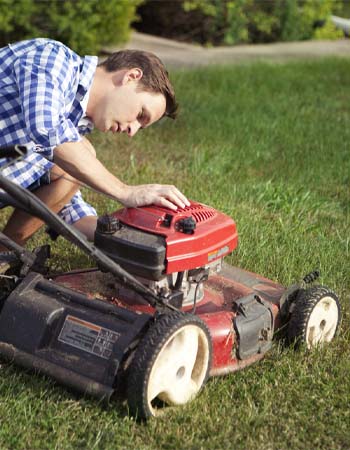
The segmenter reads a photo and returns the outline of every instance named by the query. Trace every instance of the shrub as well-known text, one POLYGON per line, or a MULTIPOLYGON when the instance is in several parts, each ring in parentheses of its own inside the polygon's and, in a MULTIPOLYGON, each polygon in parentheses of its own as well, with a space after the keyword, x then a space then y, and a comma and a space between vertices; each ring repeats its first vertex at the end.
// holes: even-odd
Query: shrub
MULTIPOLYGON (((287 41, 296 40, 310 39, 319 34, 327 20, 332 13, 340 10, 341 4, 340 2, 335 2, 332 0, 305 0, 301 1, 293 0, 280 0, 281 6, 280 10, 282 14, 280 15, 281 22, 281 40, 287 41)), ((339 34, 330 33, 331 29, 332 28, 328 27, 323 31, 323 38, 330 38, 339 37, 339 34)), ((334 32, 334 26, 332 30, 334 32)))
POLYGON ((332 23, 330 19, 327 19, 323 25, 323 26, 316 29, 313 35, 314 39, 321 39, 319 40, 328 39, 338 39, 344 37, 344 33, 343 30, 337 29, 333 23, 332 23))
POLYGON ((13 0, 0 0, 0 45, 3 45, 7 43, 11 40, 17 40, 29 37, 32 35, 37 33, 37 29, 32 22, 32 18, 35 17, 38 12, 37 4, 32 0, 16 0, 14 3, 13 0))
POLYGON ((139 9, 142 20, 136 27, 141 31, 149 32, 188 41, 195 41, 209 45, 242 43, 251 42, 257 43, 261 42, 286 41, 309 39, 314 37, 331 38, 339 37, 339 33, 327 22, 327 18, 333 13, 339 13, 343 3, 339 1, 329 0, 272 0, 268 1, 256 0, 170 0, 166 1, 148 0, 139 9), (325 24, 324 28, 320 28, 325 24))
POLYGON ((212 17, 211 33, 207 37, 210 44, 231 44, 247 42, 261 42, 268 40, 266 36, 273 34, 274 29, 278 23, 278 20, 273 13, 274 2, 262 2, 258 0, 209 0, 209 2, 201 0, 187 0, 182 4, 185 11, 201 10, 204 14, 212 17))
POLYGON ((9 42, 39 36, 48 37, 59 40, 82 54, 98 52, 102 45, 110 43, 119 43, 124 42, 129 38, 130 24, 135 18, 136 7, 140 4, 142 0, 52 0, 45 1, 39 0, 0 0, 0 45, 5 45, 9 42))
MULTIPOLYGON (((149 0, 142 3, 137 12, 141 19, 133 26, 140 31, 170 38, 175 38, 179 40, 204 43, 209 41, 208 36, 213 36, 213 18, 209 7, 209 11, 200 8, 184 9, 184 4, 183 0, 149 0)), ((206 2, 202 4, 205 6, 206 2)))

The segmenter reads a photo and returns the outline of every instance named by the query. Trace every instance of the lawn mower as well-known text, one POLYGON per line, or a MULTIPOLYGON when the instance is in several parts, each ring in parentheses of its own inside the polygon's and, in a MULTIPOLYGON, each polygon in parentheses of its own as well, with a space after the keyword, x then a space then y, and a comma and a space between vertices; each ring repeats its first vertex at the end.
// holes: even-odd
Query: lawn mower
POLYGON ((44 246, 28 251, 0 233, 0 241, 9 251, 0 255, 0 356, 19 365, 48 375, 66 386, 107 401, 115 393, 125 392, 130 413, 142 419, 160 414, 169 406, 182 405, 193 399, 210 376, 223 375, 245 367, 261 359, 271 347, 274 335, 283 328, 288 342, 305 345, 308 349, 333 339, 339 325, 340 307, 337 295, 327 287, 313 285, 319 274, 315 271, 303 277, 301 281, 287 288, 264 277, 224 263, 222 259, 236 248, 238 241, 237 226, 231 218, 209 206, 192 201, 190 205, 175 212, 159 206, 125 208, 99 218, 93 244, 52 212, 33 194, 10 181, 0 173, 0 202, 13 205, 40 218, 58 235, 62 236, 81 249, 96 261, 98 267, 58 274, 50 274, 47 267, 50 246, 44 246))

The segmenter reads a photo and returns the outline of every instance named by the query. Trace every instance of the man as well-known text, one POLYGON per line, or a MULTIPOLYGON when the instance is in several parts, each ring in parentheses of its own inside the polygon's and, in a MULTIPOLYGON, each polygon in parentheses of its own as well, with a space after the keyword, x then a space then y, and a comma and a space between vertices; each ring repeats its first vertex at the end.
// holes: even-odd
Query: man
MULTIPOLYGON (((96 157, 96 153, 91 143, 83 136, 95 127, 102 132, 126 133, 132 138, 140 128, 146 128, 164 116, 175 118, 177 107, 173 90, 164 67, 159 59, 151 53, 127 50, 114 53, 103 64, 97 65, 97 57, 87 56, 83 59, 61 43, 47 39, 33 39, 12 44, 0 49, 0 148, 18 144, 26 144, 30 152, 24 159, 4 168, 8 161, 1 159, 0 163, 3 167, 2 174, 34 192, 50 208, 92 240, 96 224, 96 211, 81 198, 78 181, 114 198, 126 206, 134 207, 152 204, 158 204, 174 210, 190 205, 187 199, 175 186, 154 184, 133 186, 127 185, 106 169, 96 157)), ((42 224, 41 220, 15 209, 3 232, 20 244, 24 244, 42 224)))

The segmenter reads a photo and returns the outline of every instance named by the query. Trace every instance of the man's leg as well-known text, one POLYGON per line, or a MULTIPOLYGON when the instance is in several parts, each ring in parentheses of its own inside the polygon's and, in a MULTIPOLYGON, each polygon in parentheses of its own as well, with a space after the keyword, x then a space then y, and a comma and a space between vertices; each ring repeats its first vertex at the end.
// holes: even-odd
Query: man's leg
MULTIPOLYGON (((57 166, 56 165, 52 168, 51 175, 51 183, 37 189, 34 193, 39 198, 53 211, 57 213, 62 209, 64 205, 70 201, 79 188, 79 186, 74 178, 73 178, 57 166)), ((3 231, 5 234, 19 244, 23 246, 26 242, 43 224, 41 220, 18 209, 15 209, 3 231)), ((6 251, 7 249, 1 246, 0 247, 0 251, 6 251)))
POLYGON ((73 226, 85 235, 89 241, 93 241, 94 239, 94 235, 97 223, 97 217, 95 216, 85 216, 79 220, 74 223, 73 226))

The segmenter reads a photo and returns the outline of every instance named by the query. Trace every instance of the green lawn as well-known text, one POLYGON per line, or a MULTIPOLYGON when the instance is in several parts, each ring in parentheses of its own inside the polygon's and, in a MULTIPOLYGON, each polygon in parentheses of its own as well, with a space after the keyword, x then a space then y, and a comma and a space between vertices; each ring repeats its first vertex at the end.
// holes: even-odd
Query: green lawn
MULTIPOLYGON (((190 198, 212 205, 233 217, 237 223, 240 239, 239 247, 227 261, 288 285, 317 267, 321 270, 321 282, 334 289, 340 296, 343 314, 339 336, 327 347, 310 352, 290 350, 277 342, 263 361, 240 372, 211 380, 197 399, 187 406, 170 411, 167 416, 140 425, 128 417, 125 405, 115 400, 107 408, 93 400, 75 395, 46 378, 28 373, 4 362, 0 370, 0 449, 66 449, 73 448, 96 449, 272 449, 350 449, 350 334, 349 330, 350 214, 350 61, 337 59, 276 65, 259 64, 176 72, 174 77, 182 112, 177 122, 165 121, 139 133, 134 139, 94 134, 92 138, 101 160, 125 181, 132 183, 159 182, 174 183, 190 198)), ((92 264, 87 258, 59 239, 53 246, 53 268, 67 269, 92 264)), ((118 207, 112 201, 87 191, 86 196, 96 205, 100 214, 118 207)), ((45 236, 41 232, 29 245, 34 246, 44 242, 45 236)), ((9 212, 2 212, 2 224, 9 212)))

